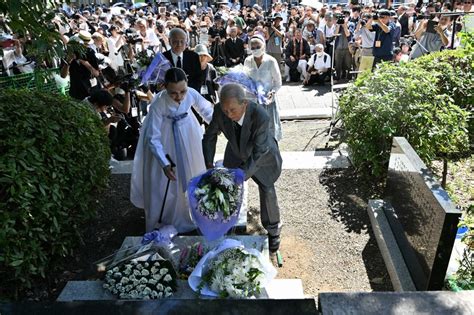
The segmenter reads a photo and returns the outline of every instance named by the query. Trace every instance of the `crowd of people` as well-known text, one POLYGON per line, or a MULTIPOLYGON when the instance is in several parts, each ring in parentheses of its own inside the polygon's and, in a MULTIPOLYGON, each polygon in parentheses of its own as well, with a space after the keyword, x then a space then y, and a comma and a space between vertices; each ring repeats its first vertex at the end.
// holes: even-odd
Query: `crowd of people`
MULTIPOLYGON (((211 6, 197 2, 184 11, 173 6, 145 5, 139 8, 94 6, 71 7, 65 4, 59 8, 53 22, 67 52, 64 57, 49 62, 48 66, 60 68, 60 78, 69 81, 69 96, 87 102, 101 118, 109 133, 113 155, 117 158, 135 157, 132 185, 132 202, 146 210, 147 232, 156 227, 158 218, 175 225, 181 233, 195 228, 187 210, 184 188, 189 179, 213 165, 217 134, 222 132, 229 141, 224 158, 224 166, 242 168, 259 186, 262 222, 270 236, 270 249, 275 252, 279 248, 281 223, 274 184, 281 172, 281 158, 277 145, 282 137, 279 113, 274 96, 284 81, 299 82, 305 86, 326 84, 332 75, 337 80, 349 79, 360 70, 373 68, 380 62, 408 62, 425 54, 460 45, 457 34, 463 26, 464 13, 472 11, 471 0, 457 0, 452 8, 450 3, 417 1, 394 7, 372 3, 360 4, 353 0, 345 4, 307 6, 276 2, 265 10, 258 5, 244 6, 238 0, 231 2, 224 1, 211 6), (153 86, 137 86, 130 78, 138 67, 158 53, 162 53, 172 66, 165 74, 164 84, 153 86), (265 101, 249 102, 240 86, 232 83, 221 87, 216 83, 221 68, 241 67, 251 79, 265 90, 265 101), (165 209, 162 205, 167 180, 173 181, 172 196, 165 209), (172 166, 171 159, 177 161, 177 171, 172 166), (203 138, 203 147, 196 145, 203 138)), ((35 57, 29 54, 28 41, 34 40, 31 34, 15 34, 10 31, 8 17, 0 16, 0 41, 3 47, 2 76, 30 72, 43 65, 35 64, 35 57)))

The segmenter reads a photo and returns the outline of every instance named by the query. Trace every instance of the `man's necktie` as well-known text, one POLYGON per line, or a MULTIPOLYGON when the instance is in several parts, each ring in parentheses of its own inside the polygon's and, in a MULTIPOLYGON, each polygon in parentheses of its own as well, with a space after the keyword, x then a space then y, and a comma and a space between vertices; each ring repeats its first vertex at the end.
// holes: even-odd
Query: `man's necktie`
POLYGON ((234 125, 234 129, 236 137, 237 143, 240 149, 240 141, 241 131, 242 127, 236 122, 234 122, 233 125, 234 125))
POLYGON ((182 68, 182 65, 181 56, 178 56, 177 61, 176 67, 178 68, 182 68))

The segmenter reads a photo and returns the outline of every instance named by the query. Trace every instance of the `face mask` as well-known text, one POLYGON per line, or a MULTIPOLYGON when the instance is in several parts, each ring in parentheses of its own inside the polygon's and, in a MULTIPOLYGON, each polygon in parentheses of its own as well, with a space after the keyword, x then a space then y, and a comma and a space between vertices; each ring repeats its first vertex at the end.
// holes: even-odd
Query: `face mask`
POLYGON ((258 49, 253 49, 252 51, 252 55, 255 57, 259 58, 259 57, 263 56, 264 52, 265 52, 263 47, 258 49))

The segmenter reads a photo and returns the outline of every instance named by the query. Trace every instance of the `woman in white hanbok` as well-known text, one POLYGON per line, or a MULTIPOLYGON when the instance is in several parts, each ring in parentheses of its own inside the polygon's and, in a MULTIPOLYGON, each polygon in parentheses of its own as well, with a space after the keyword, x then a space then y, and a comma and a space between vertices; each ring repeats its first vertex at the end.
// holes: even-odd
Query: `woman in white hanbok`
POLYGON ((181 233, 188 232, 196 228, 191 218, 190 212, 185 190, 190 179, 198 175, 206 170, 202 149, 202 141, 203 131, 191 109, 193 106, 206 122, 210 122, 213 112, 213 106, 195 90, 187 86, 187 80, 185 72, 178 68, 172 68, 165 74, 165 89, 156 95, 151 104, 149 112, 142 126, 137 149, 135 155, 131 183, 131 201, 135 206, 145 209, 146 231, 148 232, 162 225, 173 225, 181 233), (167 183, 171 179, 161 222, 159 220, 167 183), (176 169, 172 169, 166 156, 168 154, 176 165, 176 169))

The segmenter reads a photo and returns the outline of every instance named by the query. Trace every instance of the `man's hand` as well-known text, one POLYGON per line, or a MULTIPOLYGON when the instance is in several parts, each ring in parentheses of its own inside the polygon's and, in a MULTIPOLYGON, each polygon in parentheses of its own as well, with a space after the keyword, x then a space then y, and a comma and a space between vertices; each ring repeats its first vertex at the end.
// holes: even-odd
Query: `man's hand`
POLYGON ((172 168, 171 165, 168 165, 164 167, 163 170, 167 178, 170 180, 176 181, 176 177, 175 173, 172 168))
POLYGON ((293 63, 296 59, 292 56, 290 56, 291 63, 292 61, 293 63))
POLYGON ((118 115, 114 115, 110 117, 109 117, 105 120, 105 124, 107 125, 112 123, 116 123, 119 122, 122 118, 122 116, 118 115))

